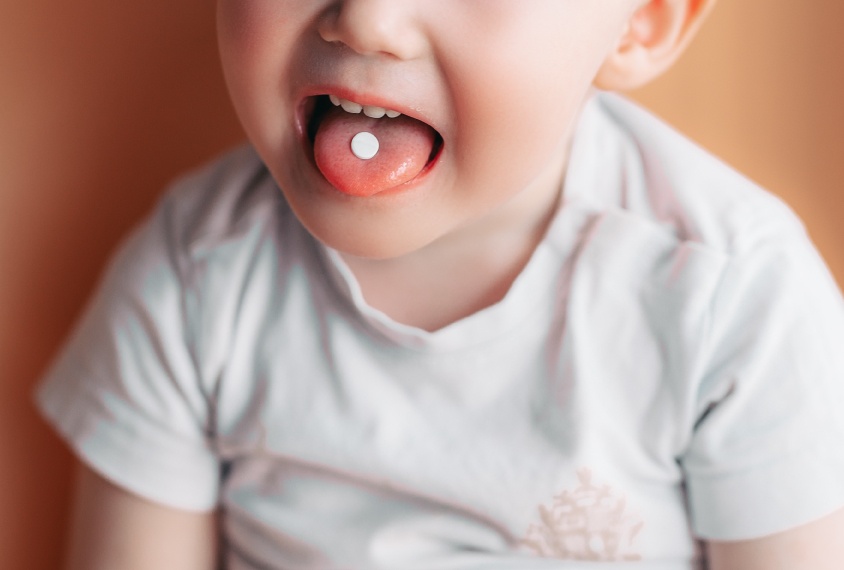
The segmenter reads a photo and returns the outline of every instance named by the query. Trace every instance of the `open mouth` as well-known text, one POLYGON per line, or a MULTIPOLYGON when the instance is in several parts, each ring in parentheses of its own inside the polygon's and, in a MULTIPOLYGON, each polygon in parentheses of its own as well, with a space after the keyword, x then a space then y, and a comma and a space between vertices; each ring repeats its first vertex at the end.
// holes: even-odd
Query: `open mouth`
POLYGON ((308 153, 314 160, 315 166, 336 189, 348 195, 363 197, 406 186, 430 171, 437 162, 444 145, 442 136, 430 125, 417 119, 386 108, 364 105, 332 95, 325 94, 306 98, 302 106, 305 141, 308 153))

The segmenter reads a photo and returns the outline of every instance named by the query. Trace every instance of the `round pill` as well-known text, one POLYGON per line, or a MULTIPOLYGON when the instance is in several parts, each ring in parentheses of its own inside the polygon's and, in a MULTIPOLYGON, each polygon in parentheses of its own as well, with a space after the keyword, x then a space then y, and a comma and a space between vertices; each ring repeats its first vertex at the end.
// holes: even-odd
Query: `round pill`
POLYGON ((357 157, 364 160, 368 160, 374 157, 377 153, 379 149, 379 141, 372 133, 366 132, 361 132, 354 136, 351 142, 351 150, 357 157))

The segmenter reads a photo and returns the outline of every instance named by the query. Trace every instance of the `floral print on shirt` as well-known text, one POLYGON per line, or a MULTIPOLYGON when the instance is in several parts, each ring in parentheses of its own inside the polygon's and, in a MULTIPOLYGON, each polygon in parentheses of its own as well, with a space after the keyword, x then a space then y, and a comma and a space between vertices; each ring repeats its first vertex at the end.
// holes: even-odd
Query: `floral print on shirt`
POLYGON ((591 470, 585 468, 578 471, 579 486, 572 491, 564 491, 553 498, 550 506, 539 505, 539 524, 531 524, 521 542, 529 550, 543 557, 589 561, 632 561, 641 560, 641 556, 634 548, 634 542, 644 523, 638 516, 626 512, 626 501, 624 496, 613 492, 610 486, 594 484, 591 470))

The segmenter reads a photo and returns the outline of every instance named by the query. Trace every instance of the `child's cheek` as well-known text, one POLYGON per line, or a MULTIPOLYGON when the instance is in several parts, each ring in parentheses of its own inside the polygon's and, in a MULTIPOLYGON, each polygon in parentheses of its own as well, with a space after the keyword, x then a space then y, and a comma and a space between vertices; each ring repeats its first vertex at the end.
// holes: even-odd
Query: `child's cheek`
POLYGON ((230 50, 237 46, 242 46, 254 32, 252 24, 257 9, 252 3, 241 0, 219 0, 217 4, 217 28, 219 40, 223 47, 230 50))
POLYGON ((289 44, 297 35, 297 27, 300 20, 307 20, 309 13, 302 10, 285 10, 285 6, 296 3, 280 0, 219 0, 217 14, 218 39, 225 63, 242 66, 249 70, 270 65, 289 55, 289 44))
POLYGON ((561 140, 566 137, 569 125, 574 120, 579 102, 589 85, 587 77, 561 84, 547 78, 554 75, 553 70, 538 68, 536 58, 527 60, 500 58, 491 58, 489 66, 477 66, 472 59, 455 63, 449 71, 458 125, 456 144, 452 148, 461 166, 461 176, 474 179, 484 177, 484 173, 497 173, 495 179, 503 186, 517 187, 525 185, 540 167, 559 151, 561 140))
POLYGON ((282 74, 287 65, 286 59, 290 51, 287 44, 293 34, 290 28, 293 18, 285 18, 282 8, 290 2, 266 0, 219 0, 217 14, 218 38, 223 69, 231 97, 240 119, 253 142, 260 144, 263 139, 278 138, 265 130, 271 125, 279 126, 279 113, 285 112, 280 100, 279 86, 284 84, 282 74))
POLYGON ((231 93, 237 105, 241 88, 247 84, 255 66, 259 63, 261 56, 262 36, 260 27, 255 25, 257 8, 249 2, 242 0, 220 0, 217 5, 217 24, 218 40, 223 67, 231 93))

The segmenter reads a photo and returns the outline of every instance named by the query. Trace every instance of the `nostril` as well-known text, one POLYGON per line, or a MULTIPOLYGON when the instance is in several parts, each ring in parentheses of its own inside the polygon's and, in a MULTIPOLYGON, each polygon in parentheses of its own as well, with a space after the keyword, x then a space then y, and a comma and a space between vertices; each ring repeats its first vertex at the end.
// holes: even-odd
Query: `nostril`
POLYGON ((333 3, 321 16, 316 28, 321 38, 328 43, 342 44, 361 55, 387 55, 403 60, 413 59, 423 53, 426 45, 424 36, 419 29, 415 29, 414 17, 403 3, 392 0, 349 0, 333 3))
POLYGON ((337 43, 341 41, 337 30, 338 26, 338 21, 340 13, 340 7, 335 4, 324 13, 322 15, 317 26, 317 32, 324 41, 331 43, 337 43))

